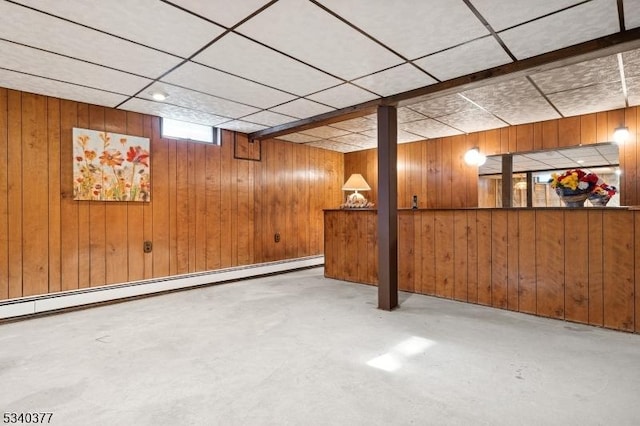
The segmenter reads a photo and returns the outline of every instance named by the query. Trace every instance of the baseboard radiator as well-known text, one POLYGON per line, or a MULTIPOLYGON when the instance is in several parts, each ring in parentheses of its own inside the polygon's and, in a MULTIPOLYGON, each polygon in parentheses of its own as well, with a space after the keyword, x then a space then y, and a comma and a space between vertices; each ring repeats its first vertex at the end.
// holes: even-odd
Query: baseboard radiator
POLYGON ((17 317, 37 314, 129 298, 176 290, 217 284, 313 267, 324 265, 324 256, 311 256, 307 257, 251 265, 198 273, 179 275, 169 277, 116 284, 47 294, 0 301, 0 320, 17 317))

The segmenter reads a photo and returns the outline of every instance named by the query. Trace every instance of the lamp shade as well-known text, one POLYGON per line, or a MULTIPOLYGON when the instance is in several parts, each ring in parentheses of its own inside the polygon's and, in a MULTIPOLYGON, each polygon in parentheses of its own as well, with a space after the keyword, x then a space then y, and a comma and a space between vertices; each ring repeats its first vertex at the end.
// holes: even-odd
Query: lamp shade
POLYGON ((342 187, 342 190, 347 191, 363 191, 370 190, 370 187, 361 174, 352 174, 342 187))

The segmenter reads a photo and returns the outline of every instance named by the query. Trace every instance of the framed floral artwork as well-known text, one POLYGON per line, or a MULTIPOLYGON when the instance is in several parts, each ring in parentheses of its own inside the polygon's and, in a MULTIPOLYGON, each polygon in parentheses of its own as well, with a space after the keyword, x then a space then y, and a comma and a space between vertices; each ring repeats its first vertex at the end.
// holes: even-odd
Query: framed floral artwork
POLYGON ((134 201, 149 202, 151 197, 150 188, 150 143, 148 138, 111 133, 79 128, 73 128, 73 186, 74 200, 117 201, 134 201))

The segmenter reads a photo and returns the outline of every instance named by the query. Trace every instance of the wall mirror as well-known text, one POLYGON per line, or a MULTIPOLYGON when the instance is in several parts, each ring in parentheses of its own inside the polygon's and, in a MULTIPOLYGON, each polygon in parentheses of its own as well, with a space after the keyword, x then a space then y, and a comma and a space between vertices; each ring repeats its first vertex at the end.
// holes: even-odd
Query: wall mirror
MULTIPOLYGON (((549 183, 552 173, 561 173, 569 169, 576 168, 595 173, 608 184, 620 189, 619 146, 613 143, 603 143, 576 147, 514 154, 512 158, 513 164, 512 185, 512 207, 562 207, 562 202, 549 183), (528 182, 532 182, 531 194, 528 198, 528 182)), ((502 173, 503 155, 487 156, 487 162, 479 168, 479 207, 502 207, 502 173)), ((608 206, 620 206, 620 192, 609 200, 608 206)), ((585 206, 589 205, 588 201, 585 206)))

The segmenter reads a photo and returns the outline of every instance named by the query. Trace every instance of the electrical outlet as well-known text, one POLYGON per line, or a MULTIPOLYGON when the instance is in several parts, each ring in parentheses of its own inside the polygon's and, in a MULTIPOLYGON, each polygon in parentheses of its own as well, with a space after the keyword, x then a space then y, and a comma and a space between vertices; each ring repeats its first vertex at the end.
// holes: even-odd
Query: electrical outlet
POLYGON ((152 250, 152 242, 150 241, 144 241, 143 245, 143 249, 144 253, 150 253, 152 250))
POLYGON ((280 241, 280 234, 276 232, 274 235, 274 241, 277 243, 281 242, 280 241))

